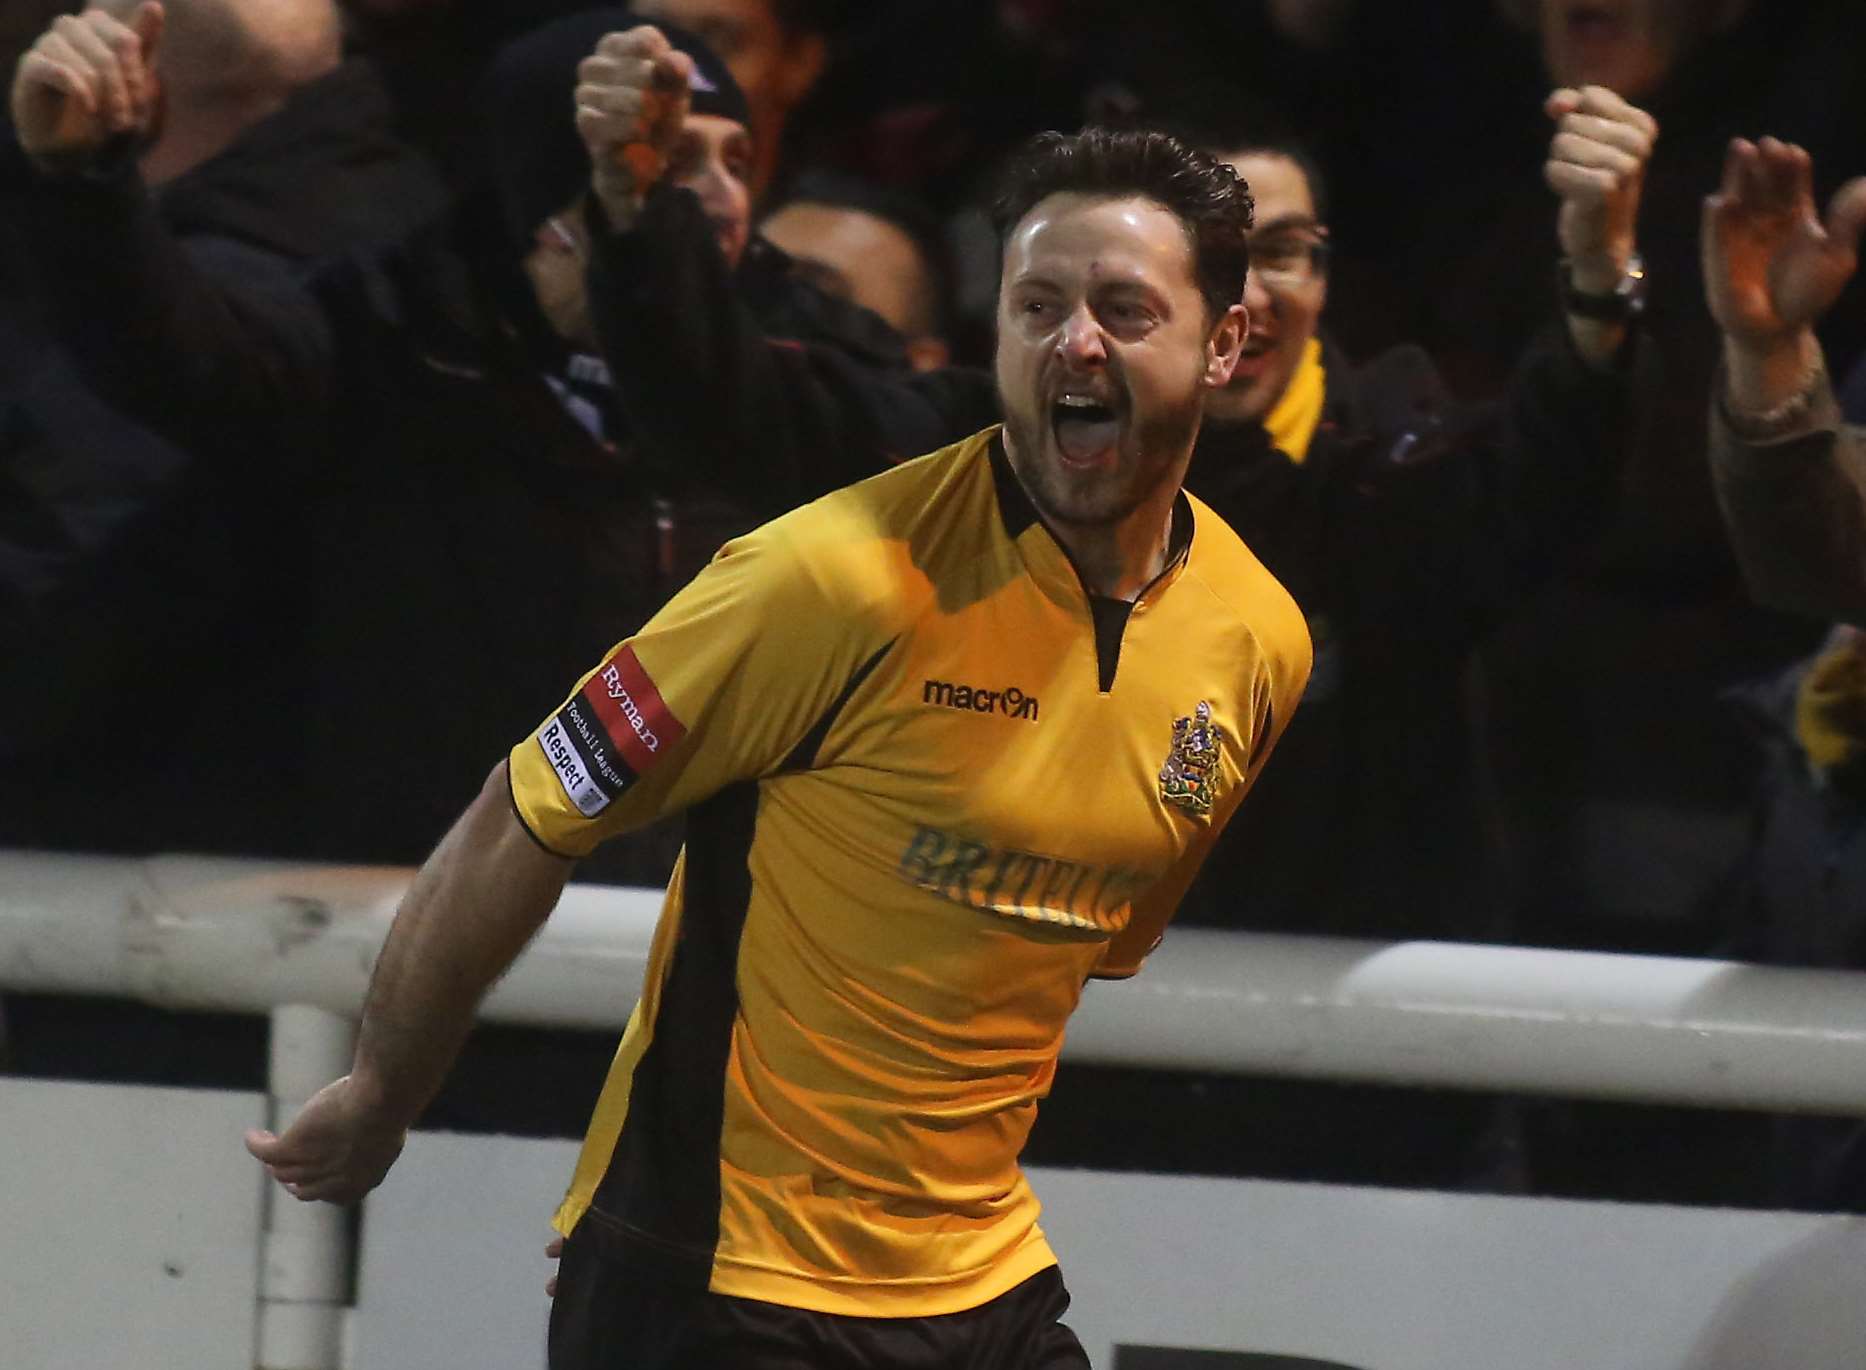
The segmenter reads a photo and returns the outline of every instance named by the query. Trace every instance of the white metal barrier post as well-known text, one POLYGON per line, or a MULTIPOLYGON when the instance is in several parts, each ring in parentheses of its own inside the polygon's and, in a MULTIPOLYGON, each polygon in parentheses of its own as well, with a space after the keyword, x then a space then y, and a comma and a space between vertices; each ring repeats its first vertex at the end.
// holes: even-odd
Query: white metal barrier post
MULTIPOLYGON (((299 1202, 269 1180, 264 1187, 261 1279, 256 1331, 257 1370, 340 1370, 345 1363, 344 1334, 352 1270, 351 1237, 347 1212, 331 1204, 299 1202)), ((350 1020, 315 1006, 285 1005, 271 1010, 268 1085, 272 1130, 283 1130, 317 1090, 350 1068, 356 1028, 350 1020)))

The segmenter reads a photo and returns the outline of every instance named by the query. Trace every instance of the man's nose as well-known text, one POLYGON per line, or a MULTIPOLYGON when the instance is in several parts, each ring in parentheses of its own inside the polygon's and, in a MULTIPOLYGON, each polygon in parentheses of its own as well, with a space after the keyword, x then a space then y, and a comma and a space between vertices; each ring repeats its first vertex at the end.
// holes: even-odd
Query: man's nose
POLYGON ((1065 320, 1059 334, 1057 346, 1058 354, 1071 365, 1086 367, 1099 366, 1107 361, 1106 338, 1099 323, 1084 303, 1078 306, 1065 320))

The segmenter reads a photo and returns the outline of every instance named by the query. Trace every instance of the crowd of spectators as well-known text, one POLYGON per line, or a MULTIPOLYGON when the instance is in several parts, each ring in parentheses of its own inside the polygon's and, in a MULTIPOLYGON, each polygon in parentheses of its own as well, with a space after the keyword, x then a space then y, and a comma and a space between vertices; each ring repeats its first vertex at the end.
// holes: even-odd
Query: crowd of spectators
MULTIPOLYGON (((1233 386, 1212 404, 1187 485, 1231 522, 1305 609, 1317 654, 1304 709, 1180 915, 1205 926, 1380 938, 1430 936, 1866 968, 1866 636, 1834 620, 1866 620, 1866 462, 1840 414, 1866 421, 1866 299, 1851 266, 1866 190, 1827 197, 1866 165, 1866 11, 1850 0, 1260 0, 871 0, 640 0, 629 10, 554 0, 102 0, 8 5, 0 27, 12 122, 0 130, 0 846, 414 864, 583 665, 638 625, 728 537, 836 486, 994 423, 990 364, 997 258, 983 192, 998 161, 1032 131, 1093 123, 1163 125, 1233 162, 1255 191, 1250 345, 1233 386), (1734 254, 1745 204, 1815 242, 1822 288, 1795 313, 1756 311, 1777 280, 1718 269, 1704 197, 1734 254), (1781 490, 1782 454, 1825 475, 1815 492, 1781 490), (1818 565, 1774 554, 1819 543, 1818 565)), ((1749 1203, 1858 1205, 1866 1196, 1851 1126, 1078 1068, 1065 1071, 1033 1142, 1032 1160, 1749 1203), (1140 1139, 1097 1127, 1113 1092, 1172 1124, 1140 1139)), ((79 1069, 107 1032, 67 1002, 10 1000, 15 1067, 79 1069)), ((536 1042, 495 1039, 438 1107, 452 1120, 513 1125, 487 1102, 536 1042)), ((582 879, 658 884, 680 833, 653 830, 598 854, 582 879)), ((606 1064, 607 1040, 552 1056, 578 1064, 555 1124, 574 1134, 606 1064)))

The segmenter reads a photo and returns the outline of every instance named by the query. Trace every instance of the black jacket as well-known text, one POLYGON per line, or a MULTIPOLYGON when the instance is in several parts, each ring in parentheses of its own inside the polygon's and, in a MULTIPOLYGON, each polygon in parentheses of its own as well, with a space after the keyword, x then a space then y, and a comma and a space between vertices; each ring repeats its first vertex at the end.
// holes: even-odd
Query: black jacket
POLYGON ((1317 652, 1309 689, 1277 752, 1188 901, 1185 917, 1268 930, 1384 937, 1501 936, 1492 855, 1484 833, 1465 676, 1473 647, 1607 510, 1621 453, 1635 432, 1631 356, 1611 375, 1593 373, 1574 355, 1563 330, 1551 328, 1523 358, 1507 405, 1454 405, 1423 351, 1401 346, 1356 367, 1331 347, 1323 350, 1327 379, 1323 417, 1301 465, 1274 450, 1261 427, 1207 427, 1186 482, 1230 522, 1305 608, 1317 652))
POLYGON ((614 367, 619 398, 657 480, 734 491, 747 507, 777 512, 868 475, 886 464, 928 452, 998 421, 995 389, 989 374, 961 367, 920 374, 907 371, 897 345, 813 346, 815 309, 779 303, 798 294, 794 286, 776 287, 788 259, 766 242, 747 255, 757 280, 749 291, 716 252, 671 252, 671 246, 703 238, 709 231, 697 200, 684 192, 662 187, 649 195, 635 228, 619 235, 592 209, 591 303, 604 354, 614 367))
MULTIPOLYGON (((21 178, 27 246, 45 283, 48 318, 99 392, 173 442, 191 446, 245 498, 228 574, 264 582, 265 650, 245 642, 244 621, 231 625, 215 693, 239 700, 241 726, 215 736, 217 755, 264 782, 237 790, 243 820, 228 842, 282 854, 387 861, 418 861, 473 795, 487 771, 610 645, 638 625, 728 537, 788 507, 782 482, 719 488, 672 464, 647 465, 618 405, 599 437, 573 417, 549 380, 563 361, 476 202, 466 202, 388 247, 352 254, 307 273, 297 261, 238 242, 205 257, 178 244, 127 167, 117 176, 66 185, 21 178)), ((753 330, 762 315, 857 369, 885 364, 891 341, 878 321, 808 292, 770 249, 748 260, 737 311, 753 330)), ((655 881, 667 874, 668 843, 656 840, 598 858, 587 869, 610 878, 655 881)), ((710 230, 696 216, 671 220, 655 251, 666 262, 697 256, 725 276, 710 230)), ((163 822, 142 829, 151 846, 165 841, 163 822)), ((196 704, 203 729, 221 714, 196 704)), ((74 818, 81 841, 94 827, 74 818)))
MULTIPOLYGON (((229 689, 220 659, 271 660, 296 580, 265 524, 284 498, 274 465, 246 446, 231 464, 215 460, 214 422, 163 433, 131 399, 134 391, 93 368, 99 357, 128 358, 132 380, 163 334, 140 314, 115 313, 114 285, 142 259, 118 254, 131 239, 97 232, 110 192, 81 185, 49 197, 6 126, 0 132, 0 326, 0 641, 0 841, 127 850, 151 844, 264 851, 273 829, 240 794, 256 771, 221 742, 270 717, 248 689, 229 689), (97 750, 99 720, 117 715, 133 697, 137 727, 108 729, 106 776, 71 759, 97 750), (112 328, 134 319, 124 334, 101 346, 112 328)), ((161 239, 186 271, 246 283, 256 298, 291 289, 307 263, 401 230, 441 202, 438 182, 390 132, 388 108, 366 64, 352 63, 303 91, 208 162, 136 202, 139 226, 161 239)))

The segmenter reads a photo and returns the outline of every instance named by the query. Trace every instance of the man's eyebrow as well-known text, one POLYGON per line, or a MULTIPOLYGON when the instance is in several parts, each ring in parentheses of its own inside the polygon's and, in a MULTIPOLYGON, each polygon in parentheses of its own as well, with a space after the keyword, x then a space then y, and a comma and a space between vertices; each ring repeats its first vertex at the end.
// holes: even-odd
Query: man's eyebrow
POLYGON ((1320 220, 1314 215, 1297 213, 1292 213, 1279 216, 1265 223, 1255 226, 1252 231, 1256 235, 1301 229, 1320 230, 1323 226, 1320 220))
POLYGON ((1151 282, 1143 278, 1133 277, 1111 277, 1098 282, 1101 292, 1116 294, 1140 294, 1156 300, 1165 299, 1159 289, 1151 282))

